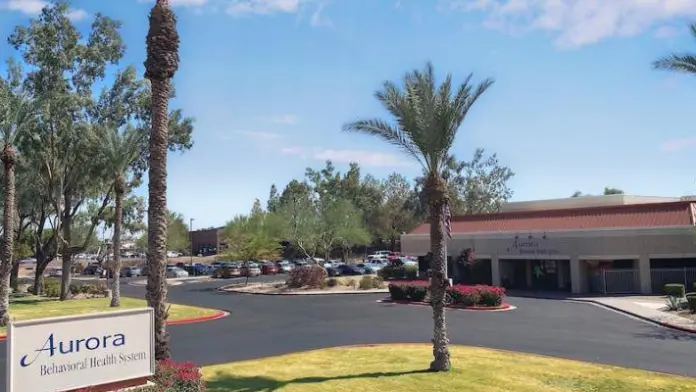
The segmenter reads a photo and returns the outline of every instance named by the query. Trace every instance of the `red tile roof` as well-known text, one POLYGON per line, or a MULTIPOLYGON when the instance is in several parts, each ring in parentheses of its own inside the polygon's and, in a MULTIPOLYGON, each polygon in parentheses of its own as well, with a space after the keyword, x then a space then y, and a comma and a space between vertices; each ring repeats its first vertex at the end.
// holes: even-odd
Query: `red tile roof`
MULTIPOLYGON (((548 231, 611 228, 638 228, 680 226, 689 226, 694 225, 694 214, 691 210, 696 211, 696 203, 678 201, 680 202, 656 203, 608 206, 537 211, 526 211, 458 216, 452 218, 452 233, 548 231)), ((424 223, 413 230, 410 234, 424 234, 429 233, 429 223, 424 223)))

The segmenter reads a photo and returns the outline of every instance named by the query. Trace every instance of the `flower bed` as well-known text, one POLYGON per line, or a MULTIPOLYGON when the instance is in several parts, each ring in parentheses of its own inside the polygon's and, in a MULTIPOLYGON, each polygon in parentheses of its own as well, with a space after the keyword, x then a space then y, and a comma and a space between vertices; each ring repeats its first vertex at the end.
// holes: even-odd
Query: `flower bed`
MULTIPOLYGON (((151 379, 154 385, 133 388, 132 392, 203 392, 207 389, 199 367, 191 362, 178 363, 168 359, 158 361, 155 374, 151 379)), ((79 389, 76 392, 90 392, 96 389, 90 387, 79 389)))
MULTIPOLYGON (((455 307, 474 308, 499 308, 503 305, 503 301, 505 297, 505 288, 495 286, 479 285, 470 286, 464 285, 455 285, 447 289, 445 298, 447 306, 455 307)), ((425 281, 401 281, 388 284, 392 301, 403 302, 426 302, 428 296, 429 282, 425 281)))

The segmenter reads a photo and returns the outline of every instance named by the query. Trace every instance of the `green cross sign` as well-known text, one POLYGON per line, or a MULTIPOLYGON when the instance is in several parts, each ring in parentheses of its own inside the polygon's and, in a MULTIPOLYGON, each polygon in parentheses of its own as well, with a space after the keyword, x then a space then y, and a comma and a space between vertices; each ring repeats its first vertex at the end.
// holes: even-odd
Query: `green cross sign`
POLYGON ((537 279, 538 278, 543 277, 544 273, 540 266, 536 265, 535 267, 534 265, 534 270, 533 272, 537 279))

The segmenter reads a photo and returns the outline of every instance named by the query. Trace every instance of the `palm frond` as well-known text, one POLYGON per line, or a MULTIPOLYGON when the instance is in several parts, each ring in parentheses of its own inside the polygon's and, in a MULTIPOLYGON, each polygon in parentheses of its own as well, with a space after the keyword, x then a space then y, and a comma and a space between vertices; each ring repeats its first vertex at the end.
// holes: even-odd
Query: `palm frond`
POLYGON ((417 160, 421 165, 425 165, 420 156, 420 152, 410 139, 407 134, 403 132, 400 128, 394 126, 382 120, 376 119, 359 120, 344 125, 343 130, 349 132, 358 132, 378 137, 390 144, 395 145, 417 160))
POLYGON ((652 63, 655 69, 675 71, 696 74, 696 54, 673 54, 666 57, 661 58, 652 63))

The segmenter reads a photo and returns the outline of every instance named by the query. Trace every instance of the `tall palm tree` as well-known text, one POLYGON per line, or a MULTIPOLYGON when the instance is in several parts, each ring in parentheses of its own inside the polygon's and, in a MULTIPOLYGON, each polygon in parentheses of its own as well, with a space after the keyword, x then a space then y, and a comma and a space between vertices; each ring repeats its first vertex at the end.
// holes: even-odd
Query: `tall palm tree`
POLYGON ((113 274, 111 307, 120 307, 121 236, 123 215, 123 204, 125 196, 129 190, 128 181, 128 174, 133 164, 139 159, 142 143, 142 133, 138 132, 135 128, 127 127, 124 132, 120 132, 118 127, 103 126, 93 134, 98 137, 102 155, 104 159, 108 178, 112 178, 112 187, 115 198, 113 244, 113 274))
MULTIPOLYGON (((653 62, 653 66, 657 69, 667 70, 687 73, 696 74, 696 53, 674 53, 668 56, 663 57, 653 62)), ((692 23, 690 26, 690 33, 695 40, 696 38, 696 23, 692 23)))
POLYGON ((453 91, 451 74, 438 87, 432 64, 428 62, 423 70, 415 70, 406 74, 403 78, 401 86, 389 81, 384 82, 381 90, 375 92, 375 97, 393 117, 393 122, 377 119, 360 120, 344 125, 344 130, 372 135, 398 147, 422 166, 424 173, 424 189, 429 211, 430 235, 432 257, 430 263, 431 275, 430 294, 434 325, 433 351, 434 359, 429 366, 432 371, 449 371, 450 365, 449 340, 447 336, 445 313, 445 294, 447 285, 446 266, 444 222, 444 212, 449 200, 446 183, 442 174, 448 163, 451 148, 458 130, 473 105, 493 83, 493 79, 486 79, 476 86, 471 83, 471 74, 453 91))
POLYGON ((15 231, 16 203, 15 193, 16 195, 15 171, 18 160, 18 154, 15 147, 16 142, 23 132, 30 128, 33 122, 35 105, 30 99, 20 92, 14 90, 9 81, 0 78, 0 135, 2 146, 0 153, 0 160, 3 166, 3 239, 0 263, 0 326, 6 326, 9 321, 9 310, 10 276, 12 264, 15 231))
POLYGON ((149 29, 147 37, 147 59, 145 63, 146 70, 145 75, 151 82, 152 100, 151 118, 152 126, 149 138, 149 155, 148 159, 149 171, 148 230, 148 251, 147 255, 148 277, 146 298, 150 307, 155 309, 155 353, 156 359, 170 358, 169 336, 166 330, 166 320, 168 315, 167 290, 165 274, 167 243, 167 167, 168 117, 168 102, 171 89, 170 80, 178 69, 179 61, 179 39, 176 16, 170 8, 169 0, 157 0, 149 15, 149 29))

